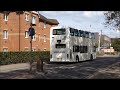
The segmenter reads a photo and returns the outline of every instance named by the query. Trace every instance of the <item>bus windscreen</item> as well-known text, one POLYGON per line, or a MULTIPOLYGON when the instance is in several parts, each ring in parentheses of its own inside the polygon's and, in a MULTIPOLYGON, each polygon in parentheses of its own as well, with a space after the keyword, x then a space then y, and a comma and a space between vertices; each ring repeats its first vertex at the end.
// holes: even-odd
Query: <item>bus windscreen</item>
POLYGON ((53 35, 65 35, 66 34, 66 30, 64 29, 53 29, 53 35))

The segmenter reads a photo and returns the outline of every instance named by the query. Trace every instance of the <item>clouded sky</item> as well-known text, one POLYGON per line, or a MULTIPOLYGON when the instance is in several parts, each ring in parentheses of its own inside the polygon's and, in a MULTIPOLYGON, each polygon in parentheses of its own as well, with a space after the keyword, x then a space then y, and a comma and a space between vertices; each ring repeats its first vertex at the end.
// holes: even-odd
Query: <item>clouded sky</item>
POLYGON ((104 15, 102 11, 40 11, 41 14, 48 18, 50 18, 57 19, 59 22, 60 23, 59 26, 70 26, 74 28, 81 29, 86 30, 84 31, 99 32, 100 34, 100 30, 102 30, 102 34, 104 34, 108 36, 113 38, 120 37, 120 31, 119 33, 109 28, 106 28, 104 25, 105 19, 104 15))

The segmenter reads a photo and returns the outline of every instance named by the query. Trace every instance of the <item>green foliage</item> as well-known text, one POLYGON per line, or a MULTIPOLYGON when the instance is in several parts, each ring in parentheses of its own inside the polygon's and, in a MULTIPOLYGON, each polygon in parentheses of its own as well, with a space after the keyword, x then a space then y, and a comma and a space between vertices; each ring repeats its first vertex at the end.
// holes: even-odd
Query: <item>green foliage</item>
POLYGON ((109 53, 111 52, 106 52, 103 54, 112 55, 116 55, 116 53, 114 52, 109 53))
POLYGON ((108 11, 104 12, 106 22, 105 23, 106 26, 111 26, 117 28, 119 31, 120 29, 120 11, 108 11))
POLYGON ((49 60, 50 56, 50 52, 48 51, 43 51, 39 52, 0 52, 0 65, 14 64, 19 63, 23 63, 30 62, 31 59, 33 62, 39 60, 37 59, 42 59, 44 61, 45 60, 49 60))
POLYGON ((104 54, 104 52, 102 51, 99 52, 98 50, 96 53, 97 56, 103 56, 104 54))
POLYGON ((95 43, 96 48, 98 48, 98 43, 95 43))
POLYGON ((112 45, 111 45, 115 50, 116 51, 120 52, 120 39, 112 39, 112 45))

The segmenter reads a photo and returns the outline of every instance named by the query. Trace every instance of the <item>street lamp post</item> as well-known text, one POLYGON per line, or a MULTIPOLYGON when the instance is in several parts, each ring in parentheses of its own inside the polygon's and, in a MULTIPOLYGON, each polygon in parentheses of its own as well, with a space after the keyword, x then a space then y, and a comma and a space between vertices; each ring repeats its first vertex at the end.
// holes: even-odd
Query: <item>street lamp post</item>
POLYGON ((101 42, 102 30, 101 31, 101 32, 99 36, 99 42, 98 47, 98 51, 100 51, 101 42))

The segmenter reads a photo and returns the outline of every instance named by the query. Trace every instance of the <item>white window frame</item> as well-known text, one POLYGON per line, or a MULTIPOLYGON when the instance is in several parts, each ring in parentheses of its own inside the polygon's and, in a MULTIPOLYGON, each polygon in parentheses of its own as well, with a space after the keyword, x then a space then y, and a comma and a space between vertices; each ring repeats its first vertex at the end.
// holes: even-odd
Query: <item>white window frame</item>
POLYGON ((8 52, 8 48, 3 48, 3 52, 8 52))
POLYGON ((34 16, 32 16, 32 24, 36 24, 36 17, 34 16))
POLYGON ((28 38, 29 36, 28 31, 25 31, 25 38, 28 38))
POLYGON ((29 47, 25 47, 24 50, 25 51, 29 51, 29 47))
POLYGON ((46 42, 46 34, 44 34, 44 42, 46 42))
POLYGON ((32 50, 33 52, 36 51, 36 48, 33 48, 32 50))
POLYGON ((25 13, 25 20, 28 21, 29 21, 29 14, 27 13, 25 13))
POLYGON ((6 13, 4 13, 4 21, 8 21, 8 14, 6 13))
POLYGON ((3 39, 8 39, 8 30, 3 30, 3 39))
POLYGON ((46 28, 46 21, 44 21, 44 28, 46 28))
POLYGON ((48 49, 44 48, 44 52, 45 51, 48 49))

